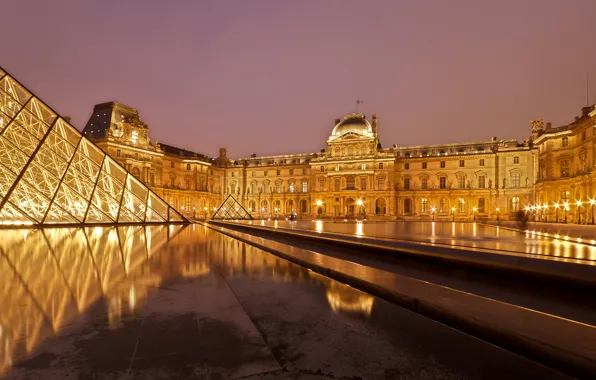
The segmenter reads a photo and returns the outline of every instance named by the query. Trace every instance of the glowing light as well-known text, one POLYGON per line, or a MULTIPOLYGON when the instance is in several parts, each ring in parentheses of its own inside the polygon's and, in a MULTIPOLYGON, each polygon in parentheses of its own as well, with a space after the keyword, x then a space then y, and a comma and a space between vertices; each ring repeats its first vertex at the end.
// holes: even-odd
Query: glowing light
POLYGON ((596 241, 595 240, 591 240, 590 243, 591 244, 596 244, 596 241))
POLYGON ((498 213, 500 211, 499 207, 497 207, 496 210, 498 213))
POLYGON ((530 207, 528 206, 526 206, 525 209, 525 211, 529 211, 530 207))
POLYGON ((591 205, 594 205, 596 202, 596 200, 594 199, 590 199, 589 201, 591 205))
POLYGON ((576 203, 576 204, 578 207, 582 205, 582 202, 578 200, 576 203))
POLYGON ((360 199, 359 198, 356 202, 358 206, 361 206, 363 203, 364 202, 360 199))
POLYGON ((569 238, 570 237, 566 236, 565 235, 564 240, 569 240, 569 238))
POLYGON ((323 203, 322 200, 317 200, 316 203, 317 206, 322 206, 323 203))
POLYGON ((577 242, 579 243, 583 240, 581 238, 577 238, 577 242))
POLYGON ((559 239, 560 237, 560 235, 556 234, 554 235, 556 239, 559 239))
POLYGON ((554 207, 558 209, 560 206, 557 202, 556 204, 555 202, 554 207))

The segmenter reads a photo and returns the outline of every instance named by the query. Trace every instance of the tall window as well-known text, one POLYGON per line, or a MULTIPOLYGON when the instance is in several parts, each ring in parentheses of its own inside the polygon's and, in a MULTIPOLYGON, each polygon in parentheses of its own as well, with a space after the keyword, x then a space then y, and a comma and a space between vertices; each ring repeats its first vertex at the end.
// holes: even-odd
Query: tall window
POLYGON ((447 208, 447 203, 445 198, 441 198, 439 204, 439 212, 442 213, 446 212, 447 208))
POLYGON ((382 178, 378 178, 378 190, 384 190, 384 179, 382 178))
POLYGON ((561 141, 562 145, 562 147, 568 147, 569 144, 568 137, 563 137, 561 141))
POLYGON ((264 170, 264 176, 267 176, 268 175, 268 171, 266 170, 264 170))
POLYGON ((276 170, 276 175, 279 176, 281 174, 281 170, 276 170))
POLYGON ((236 184, 231 184, 230 187, 230 192, 233 194, 237 193, 236 192, 236 184))
POLYGON ((191 189, 191 181, 189 180, 186 181, 186 185, 185 189, 191 189))
POLYGON ((480 159, 479 162, 479 166, 484 166, 485 164, 485 163, 484 159, 480 159))
POLYGON ((324 172, 325 170, 325 166, 321 165, 323 166, 320 166, 320 172, 324 172))
POLYGON ((289 169, 289 174, 292 175, 294 174, 294 169, 289 169))
POLYGON ((425 213, 428 212, 428 202, 427 198, 422 198, 421 201, 421 213, 425 213))
POLYGON ((516 156, 514 157, 513 158, 513 163, 515 164, 519 164, 519 158, 520 157, 516 156))
POLYGON ((463 213, 465 212, 465 202, 464 198, 459 198, 458 201, 458 212, 463 213))
POLYGON ((511 178, 512 187, 520 187, 520 173, 512 173, 511 178))
POLYGON ((292 183, 290 184, 289 185, 289 191, 290 193, 294 193, 294 184, 292 183))
POLYGON ((513 197, 511 200, 511 212, 518 212, 520 209, 520 202, 519 197, 513 197))
POLYGON ((482 175, 478 177, 478 188, 484 189, 485 187, 485 178, 487 178, 483 175, 482 175))
POLYGON ((362 177, 361 180, 361 190, 366 190, 367 188, 367 181, 365 177, 362 177))
POLYGON ((176 178, 172 177, 170 179, 170 187, 173 188, 174 188, 175 184, 175 179, 176 178))
POLYGON ((174 168, 175 166, 175 165, 174 161, 171 161, 171 168, 174 168))
POLYGON ((307 191, 308 193, 308 182, 306 181, 302 181, 302 192, 306 193, 307 191))
POLYGON ((336 178, 334 181, 334 187, 336 192, 339 192, 340 190, 340 182, 339 178, 336 178))
POLYGON ((408 199, 404 199, 404 214, 410 214, 411 212, 411 199, 407 198, 408 199))
POLYGON ((585 128, 582 132, 582 140, 586 140, 586 131, 585 128))
POLYGON ((354 150, 352 146, 349 146, 348 149, 348 155, 350 156, 354 155, 354 150))
POLYGON ((121 151, 119 148, 116 152, 117 157, 120 157, 121 155, 121 151))
POLYGON ((276 193, 280 193, 281 191, 281 185, 280 183, 276 183, 275 188, 276 193))
POLYGON ((446 165, 445 161, 440 161, 440 168, 445 168, 446 166, 446 165))
POLYGON ((263 192, 265 193, 269 193, 269 185, 268 183, 264 183, 263 186, 263 192))
POLYGON ((354 189, 355 187, 355 180, 354 176, 348 176, 346 179, 346 184, 347 189, 354 189))
MULTIPOLYGON (((256 177, 256 171, 253 171, 252 173, 252 177, 256 177)), ((234 173, 232 173, 232 176, 234 176, 234 173)))
POLYGON ((443 176, 439 177, 439 188, 442 189, 446 189, 446 181, 447 177, 446 176, 443 176))
POLYGON ((423 189, 427 189, 428 187, 428 178, 426 177, 422 177, 421 180, 421 188, 423 189))
POLYGON ((251 192, 252 194, 256 194, 257 190, 256 192, 256 183, 252 183, 251 186, 251 192))
POLYGON ((261 204, 261 209, 262 209, 261 211, 263 212, 267 212, 268 208, 268 204, 267 200, 263 200, 261 204))
POLYGON ((133 145, 136 145, 138 142, 138 132, 136 131, 132 131, 131 137, 131 141, 133 145))
POLYGON ((303 168, 302 170, 302 174, 307 174, 307 168, 303 168))
POLYGON ((410 188, 410 179, 409 177, 405 177, 404 180, 404 188, 405 190, 409 190, 410 188))
POLYGON ((378 167, 379 169, 383 169, 383 163, 379 163, 378 167))
POLYGON ((404 166, 404 170, 409 170, 409 163, 405 163, 404 166))
POLYGON ((570 192, 568 191, 563 191, 565 192, 561 192, 561 199, 562 203, 567 203, 569 199, 570 192))
POLYGON ((465 166, 465 162, 464 160, 460 160, 459 163, 459 167, 463 167, 465 166))
POLYGON ((150 184, 153 185, 155 184, 155 175, 154 173, 150 173, 150 184))
POLYGON ((366 163, 363 163, 361 166, 362 171, 363 170, 366 170, 366 163))
POLYGON ((427 169, 427 162, 422 162, 422 169, 427 169))
POLYGON ((319 191, 323 192, 324 190, 325 192, 325 181, 326 180, 323 179, 319 180, 319 191))
POLYGON ((478 201, 478 212, 483 213, 487 212, 486 211, 486 199, 484 198, 479 198, 478 201))
POLYGON ((570 169, 569 160, 562 160, 560 163, 561 177, 568 177, 570 172, 570 169))
POLYGON ((186 166, 186 170, 188 171, 191 170, 191 164, 187 164, 186 166))
POLYGON ((307 211, 307 201, 303 199, 303 200, 300 201, 300 207, 301 213, 306 213, 307 211))
POLYGON ((465 176, 461 175, 463 176, 458 177, 458 184, 460 189, 464 189, 465 187, 465 176))

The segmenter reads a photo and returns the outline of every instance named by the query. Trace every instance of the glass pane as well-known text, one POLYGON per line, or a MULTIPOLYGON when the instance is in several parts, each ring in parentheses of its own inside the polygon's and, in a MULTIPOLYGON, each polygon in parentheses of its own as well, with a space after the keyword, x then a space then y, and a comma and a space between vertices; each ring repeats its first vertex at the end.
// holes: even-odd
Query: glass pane
POLYGON ((12 118, 18 113, 22 106, 15 101, 9 94, 5 92, 0 90, 0 111, 4 114, 11 118, 12 118))
POLYGON ((52 129, 59 135, 70 143, 74 146, 78 145, 79 141, 82 137, 80 133, 66 122, 66 121, 60 117, 52 129))
POLYGON ((127 179, 127 189, 136 196, 144 202, 146 202, 145 201, 147 197, 147 193, 148 189, 135 178, 131 175, 129 175, 127 179))
POLYGON ((38 99, 33 97, 26 107, 31 113, 35 115, 35 117, 42 121, 49 126, 53 123, 56 117, 56 114, 50 110, 47 106, 38 99))
POLYGON ((124 184, 126 179, 127 173, 124 169, 111 158, 107 156, 105 158, 104 166, 104 170, 113 177, 117 179, 120 183, 124 184))
POLYGON ((97 187, 107 193, 112 197, 119 202, 121 198, 123 189, 123 185, 113 177, 109 176, 103 169, 98 180, 97 187))
POLYGON ((58 154, 60 154, 65 160, 69 161, 72 157, 75 151, 75 147, 62 138, 53 130, 52 130, 44 142, 44 145, 58 154))
POLYGON ((20 173, 23 168, 27 162, 28 158, 25 154, 18 150, 10 143, 2 137, 0 137, 0 163, 12 171, 16 174, 20 173))
POLYGON ((31 155, 37 147, 40 141, 34 137, 29 133, 22 128, 18 126, 18 124, 13 121, 3 132, 2 136, 15 145, 19 150, 23 151, 26 155, 31 155))
POLYGON ((64 175, 63 183, 65 183, 71 188, 76 191, 81 195, 87 200, 90 199, 94 187, 94 183, 92 182, 85 176, 79 172, 72 166, 70 166, 65 176, 64 175))
POLYGON ((90 206, 85 222, 88 223, 114 223, 114 221, 95 207, 96 206, 90 206))
POLYGON ((41 139, 45 134, 49 128, 47 125, 33 115, 33 114, 26 110, 22 110, 17 116, 15 120, 18 122, 21 127, 25 129, 38 139, 41 139))
POLYGON ((117 219, 118 213, 120 206, 119 201, 115 200, 106 193, 97 187, 95 190, 92 200, 92 203, 106 214, 115 220, 117 219))
POLYGON ((36 164, 32 163, 27 169, 22 178, 28 182, 31 186, 35 188, 41 192, 49 199, 53 198, 55 192, 59 185, 59 180, 47 171, 40 166, 36 164))
POLYGON ((150 193, 149 196, 148 202, 148 206, 158 213, 159 213, 162 218, 167 219, 168 217, 168 205, 161 199, 156 195, 154 193, 150 193))
POLYGON ((122 205, 125 207, 141 220, 144 219, 146 207, 145 203, 131 193, 127 190, 125 190, 122 202, 122 205))
POLYGON ((79 223, 77 220, 64 210, 54 203, 48 212, 44 223, 53 224, 60 224, 79 223))
POLYGON ((21 104, 25 104, 32 95, 26 90, 12 78, 8 74, 0 80, 0 88, 21 104))
POLYGON ((5 196, 10 187, 14 182, 16 178, 16 175, 12 172, 6 168, 4 166, 0 165, 0 201, 5 196))
POLYGON ((71 166, 78 170, 82 174, 88 177, 91 181, 95 181, 99 173, 99 167, 90 160, 84 156, 84 155, 79 149, 75 154, 71 163, 71 166))
POLYGON ((0 212, 0 224, 33 224, 33 220, 28 217, 20 211, 9 202, 7 202, 3 207, 3 208, 0 212))
POLYGON ((134 214, 123 207, 124 208, 121 208, 120 214, 118 220, 119 223, 137 223, 142 222, 141 220, 137 218, 134 214))
POLYGON ((184 219, 177 211, 172 208, 170 208, 169 213, 169 221, 175 222, 179 222, 184 221, 184 219))
POLYGON ((146 218, 146 222, 164 222, 166 221, 164 217, 162 217, 159 213, 154 210, 150 208, 147 208, 146 218))
POLYGON ((80 150, 95 163, 100 166, 103 161, 105 154, 97 147, 90 142, 84 137, 80 144, 79 150, 80 150))
POLYGON ((50 201, 34 188, 26 184, 25 181, 20 181, 11 194, 9 199, 11 203, 17 206, 21 210, 37 222, 41 222, 44 215, 49 206, 50 201))
POLYGON ((62 184, 55 198, 54 203, 56 203, 80 221, 84 221, 83 220, 88 204, 84 198, 64 184, 62 184))
POLYGON ((61 178, 63 175, 68 165, 68 163, 59 155, 53 151, 48 147, 44 144, 38 151, 34 157, 33 162, 41 166, 46 169, 51 173, 57 178, 61 178))
POLYGON ((7 116, 2 113, 0 113, 0 133, 4 130, 9 123, 10 119, 7 116))

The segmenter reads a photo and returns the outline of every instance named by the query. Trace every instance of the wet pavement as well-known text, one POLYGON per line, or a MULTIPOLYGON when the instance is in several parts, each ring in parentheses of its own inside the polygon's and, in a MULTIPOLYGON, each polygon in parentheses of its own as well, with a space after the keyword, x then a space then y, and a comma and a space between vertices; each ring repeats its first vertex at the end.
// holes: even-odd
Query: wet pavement
MULTIPOLYGON (((411 222, 389 221, 374 221, 358 222, 341 220, 337 221, 305 220, 294 221, 256 220, 254 221, 238 221, 242 223, 253 224, 259 226, 263 226, 330 233, 343 234, 362 237, 399 240, 403 241, 444 245, 460 248, 477 248, 504 253, 516 253, 538 255, 548 257, 580 260, 591 265, 596 265, 596 246, 569 241, 551 239, 547 237, 518 232, 513 230, 479 223, 445 222, 411 222)), ((593 228, 596 236, 596 227, 593 228)))
POLYGON ((448 379, 565 378, 549 369, 303 268, 202 226, 187 226, 28 230, 0 230, 0 375, 7 379, 189 379, 341 379, 448 379))

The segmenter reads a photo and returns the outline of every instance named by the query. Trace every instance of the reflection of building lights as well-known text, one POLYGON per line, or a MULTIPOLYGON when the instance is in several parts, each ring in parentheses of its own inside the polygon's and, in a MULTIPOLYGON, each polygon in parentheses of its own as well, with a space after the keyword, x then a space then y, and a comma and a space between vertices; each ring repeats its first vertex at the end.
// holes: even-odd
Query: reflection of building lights
POLYGON ((321 220, 317 220, 315 223, 315 230, 318 232, 322 232, 323 230, 323 222, 321 220))
POLYGON ((134 286, 132 286, 129 292, 129 301, 130 309, 131 311, 135 309, 136 301, 136 292, 134 286))

